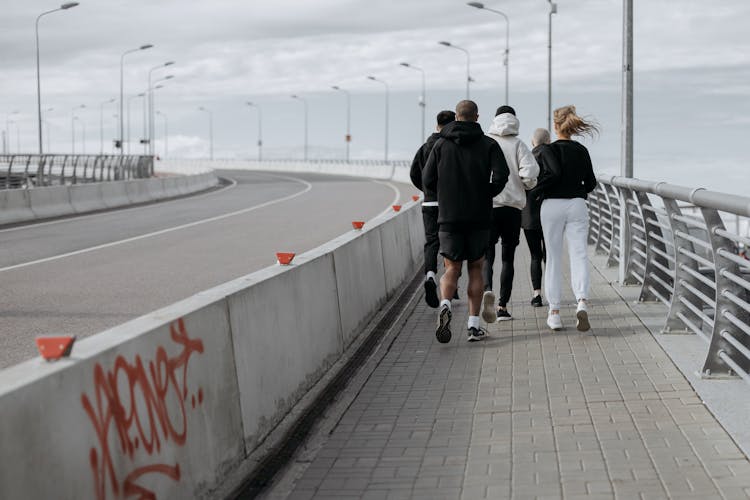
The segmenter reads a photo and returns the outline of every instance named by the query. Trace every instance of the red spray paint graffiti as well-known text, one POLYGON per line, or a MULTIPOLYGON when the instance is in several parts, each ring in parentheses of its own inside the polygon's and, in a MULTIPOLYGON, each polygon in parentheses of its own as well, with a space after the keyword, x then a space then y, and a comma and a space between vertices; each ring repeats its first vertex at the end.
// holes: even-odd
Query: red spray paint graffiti
MULTIPOLYGON (((157 348, 153 359, 145 366, 139 354, 131 363, 122 356, 116 358, 113 369, 107 372, 98 363, 94 370, 94 390, 93 401, 84 393, 81 397, 82 404, 94 427, 99 447, 92 447, 89 454, 90 465, 93 473, 96 499, 105 500, 110 490, 114 498, 156 499, 155 493, 137 482, 142 476, 152 474, 161 475, 178 482, 181 476, 179 464, 155 463, 136 467, 122 479, 115 469, 114 453, 125 455, 132 463, 137 450, 141 449, 150 457, 159 454, 163 443, 173 442, 177 446, 185 445, 187 437, 187 403, 189 395, 187 372, 190 359, 194 353, 202 354, 204 349, 202 340, 190 338, 181 318, 170 325, 170 338, 181 350, 171 358, 163 346, 157 348), (118 439, 119 450, 110 449, 110 435, 113 431, 118 439)), ((203 402, 203 391, 198 389, 197 404, 203 402)), ((192 407, 197 406, 194 392, 191 396, 192 407)))

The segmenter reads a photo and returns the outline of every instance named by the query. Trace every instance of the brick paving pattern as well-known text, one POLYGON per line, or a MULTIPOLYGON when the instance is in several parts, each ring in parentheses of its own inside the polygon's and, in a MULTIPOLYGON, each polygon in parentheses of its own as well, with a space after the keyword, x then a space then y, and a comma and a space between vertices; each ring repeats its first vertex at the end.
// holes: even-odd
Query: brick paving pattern
POLYGON ((750 498, 750 463, 702 403, 683 376, 628 307, 596 270, 592 268, 591 332, 584 334, 575 331, 573 298, 568 289, 569 306, 562 311, 565 330, 551 335, 545 324, 547 308, 531 308, 527 250, 523 238, 517 252, 514 291, 510 309, 514 320, 490 325, 488 340, 468 344, 465 339, 467 308, 465 297, 453 305, 453 340, 448 344, 438 344, 434 336, 436 311, 425 306, 422 297, 390 349, 288 497, 293 500, 336 498, 386 499, 662 499, 727 499, 750 498))

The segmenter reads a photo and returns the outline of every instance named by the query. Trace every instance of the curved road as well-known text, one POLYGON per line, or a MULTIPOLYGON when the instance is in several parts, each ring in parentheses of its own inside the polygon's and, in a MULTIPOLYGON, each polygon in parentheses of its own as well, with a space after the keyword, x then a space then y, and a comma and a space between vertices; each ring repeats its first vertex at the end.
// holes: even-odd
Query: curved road
POLYGON ((284 174, 237 171, 216 172, 233 183, 221 189, 192 197, 144 206, 0 230, 0 369, 37 355, 33 338, 39 334, 74 334, 80 337, 90 335, 275 263, 275 251, 305 252, 350 230, 352 220, 370 220, 398 201, 404 204, 416 190, 403 184, 339 176, 294 173, 284 174))

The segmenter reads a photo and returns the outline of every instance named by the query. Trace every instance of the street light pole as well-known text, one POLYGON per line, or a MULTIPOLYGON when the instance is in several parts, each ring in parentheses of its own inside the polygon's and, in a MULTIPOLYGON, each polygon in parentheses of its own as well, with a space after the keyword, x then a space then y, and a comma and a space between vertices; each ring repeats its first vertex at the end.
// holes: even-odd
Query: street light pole
POLYGON ((125 143, 127 143, 128 154, 130 154, 131 133, 131 119, 130 121, 131 111, 130 113, 131 105, 130 107, 131 102, 134 98, 143 97, 145 96, 145 93, 140 93, 140 94, 129 96, 127 102, 127 110, 126 108, 127 117, 126 124, 127 122, 126 135, 126 141, 122 142, 121 139, 121 148, 123 151, 125 147, 125 143))
POLYGON ((426 78, 424 69, 417 67, 406 62, 401 62, 400 65, 407 68, 413 69, 421 73, 422 83, 422 92, 419 101, 419 105, 421 108, 421 134, 422 143, 424 143, 426 139, 426 120, 425 116, 426 108, 426 78))
POLYGON ((383 80, 381 80, 373 76, 367 76, 367 79, 377 82, 382 83, 385 87, 385 163, 388 163, 389 121, 389 85, 383 80))
POLYGON ((509 42, 510 24, 508 16, 501 11, 487 7, 483 3, 477 2, 468 2, 467 5, 483 10, 495 13, 504 17, 506 24, 506 39, 504 56, 505 76, 505 104, 509 104, 509 57, 510 49, 509 42))
POLYGON ((207 113, 209 117, 209 142, 210 144, 209 159, 213 161, 214 156, 213 129, 213 112, 202 106, 198 108, 199 110, 207 113))
POLYGON ((79 5, 78 2, 69 2, 61 5, 59 8, 44 12, 36 18, 36 28, 35 32, 36 38, 36 66, 37 88, 38 127, 38 147, 39 153, 41 156, 43 152, 42 139, 42 128, 41 105, 40 67, 39 44, 39 22, 42 17, 48 14, 62 10, 66 10, 79 5))
POLYGON ((258 151, 258 161, 262 161, 262 110, 259 104, 249 101, 245 103, 247 106, 256 108, 258 115, 258 137, 257 141, 258 151))
POLYGON ((166 114, 156 109, 155 114, 161 116, 164 120, 164 157, 166 160, 168 153, 168 119, 166 114))
POLYGON ((120 128, 119 132, 120 150, 120 154, 124 155, 123 139, 124 141, 124 123, 123 119, 124 97, 124 59, 126 55, 135 52, 148 49, 154 46, 151 44, 146 44, 134 49, 126 51, 121 55, 120 68, 120 128))
POLYGON ((466 90, 466 100, 470 99, 470 83, 472 79, 470 75, 470 55, 468 50, 458 46, 446 41, 440 41, 439 44, 441 45, 459 50, 466 54, 467 62, 467 67, 466 90))
MULTIPOLYGON (((46 119, 46 115, 43 115, 43 123, 46 128, 46 138, 47 140, 46 149, 49 153, 50 147, 50 138, 51 134, 50 125, 48 121, 46 119)), ((43 111, 45 114, 50 112, 54 110, 54 109, 55 108, 51 107, 43 111)))
POLYGON ((78 109, 83 109, 86 107, 84 103, 80 105, 76 106, 71 109, 71 122, 72 144, 72 153, 75 154, 75 119, 76 121, 75 111, 78 109))
POLYGON ((350 128, 351 122, 351 96, 350 92, 338 86, 332 86, 332 89, 342 92, 346 95, 347 110, 346 115, 346 134, 345 138, 346 146, 346 161, 349 162, 350 160, 350 152, 351 132, 350 128))
POLYGON ((292 95, 291 98, 299 100, 303 103, 304 107, 304 118, 305 116, 304 123, 304 161, 308 161, 308 105, 307 100, 297 95, 292 95))
POLYGON ((623 87, 622 132, 622 136, 621 175, 625 177, 633 177, 633 57, 633 0, 624 0, 624 12, 623 17, 624 21, 623 32, 623 78, 622 83, 623 87))
POLYGON ((104 105, 115 102, 116 98, 112 98, 108 100, 100 103, 100 154, 103 154, 104 134, 103 113, 103 109, 104 105))
POLYGON ((151 80, 153 71, 167 67, 175 64, 173 60, 167 62, 150 69, 148 73, 148 84, 147 88, 148 94, 148 114, 149 118, 148 125, 148 129, 149 149, 152 156, 154 153, 154 148, 152 144, 155 136, 153 128, 154 128, 154 104, 153 99, 152 84, 151 80))
POLYGON ((549 0, 548 1, 549 5, 548 34, 548 121, 548 130, 552 133, 552 58, 552 15, 557 13, 557 4, 549 0))
MULTIPOLYGON (((10 148, 11 138, 10 123, 16 123, 10 117, 19 114, 18 110, 9 113, 6 117, 6 135, 5 152, 10 153, 11 147, 10 148)), ((17 151, 17 153, 19 152, 21 151, 17 151)))

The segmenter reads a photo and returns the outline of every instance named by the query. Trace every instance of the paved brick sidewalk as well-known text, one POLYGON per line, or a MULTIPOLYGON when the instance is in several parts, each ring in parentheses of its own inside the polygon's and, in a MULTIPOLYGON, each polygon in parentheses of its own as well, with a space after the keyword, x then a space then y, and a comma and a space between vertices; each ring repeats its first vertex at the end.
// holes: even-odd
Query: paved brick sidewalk
POLYGON ((528 254, 523 240, 517 252, 515 285, 511 307, 514 320, 490 325, 488 340, 472 344, 465 342, 466 300, 454 304, 453 341, 445 346, 434 339, 435 311, 423 305, 422 298, 392 346, 299 481, 289 499, 328 498, 397 499, 565 498, 569 499, 750 498, 750 463, 705 407, 667 355, 599 273, 592 268, 591 332, 583 335, 575 330, 573 303, 561 313, 567 329, 552 335, 545 326, 546 308, 533 309, 529 304, 528 254))

